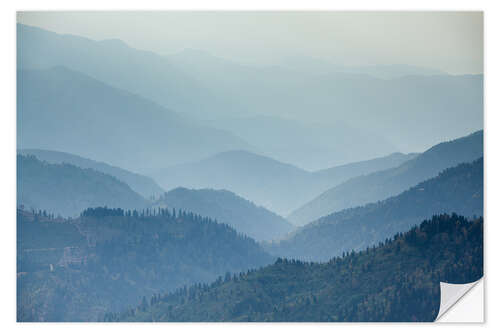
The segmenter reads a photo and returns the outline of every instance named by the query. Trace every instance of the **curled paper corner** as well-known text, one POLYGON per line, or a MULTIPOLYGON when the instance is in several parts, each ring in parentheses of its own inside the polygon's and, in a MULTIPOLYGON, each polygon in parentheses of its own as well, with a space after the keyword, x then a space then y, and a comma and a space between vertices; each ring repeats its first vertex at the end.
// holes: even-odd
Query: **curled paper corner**
POLYGON ((453 284, 442 282, 440 282, 440 292, 441 296, 440 303, 440 309, 435 321, 438 322, 483 322, 483 280, 482 278, 474 282, 466 284, 453 284), (481 288, 475 288, 475 292, 469 300, 467 297, 470 291, 477 286, 481 288), (468 314, 465 316, 462 314, 468 314))

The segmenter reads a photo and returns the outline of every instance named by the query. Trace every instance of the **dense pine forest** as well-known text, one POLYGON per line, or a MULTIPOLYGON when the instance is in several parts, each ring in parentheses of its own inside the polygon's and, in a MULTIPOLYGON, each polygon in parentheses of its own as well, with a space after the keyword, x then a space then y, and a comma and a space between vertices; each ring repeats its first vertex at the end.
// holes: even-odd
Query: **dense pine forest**
POLYGON ((109 321, 281 321, 289 322, 332 321, 433 321, 439 312, 440 290, 439 282, 458 283, 470 283, 483 276, 483 218, 469 220, 459 215, 437 215, 405 233, 399 233, 375 246, 359 252, 348 252, 325 263, 313 263, 279 258, 273 265, 232 276, 228 275, 210 284, 197 284, 163 295, 155 295, 151 299, 145 300, 137 307, 121 313, 108 313, 102 320, 109 321))
POLYGON ((106 312, 123 310, 124 306, 136 303, 143 297, 171 290, 198 282, 209 282, 228 272, 237 272, 271 263, 273 258, 263 251, 253 239, 240 235, 228 226, 200 216, 182 211, 157 210, 129 211, 101 207, 85 210, 78 219, 56 219, 44 212, 29 212, 18 210, 17 257, 18 276, 17 293, 18 308, 17 315, 19 321, 93 321, 106 312))

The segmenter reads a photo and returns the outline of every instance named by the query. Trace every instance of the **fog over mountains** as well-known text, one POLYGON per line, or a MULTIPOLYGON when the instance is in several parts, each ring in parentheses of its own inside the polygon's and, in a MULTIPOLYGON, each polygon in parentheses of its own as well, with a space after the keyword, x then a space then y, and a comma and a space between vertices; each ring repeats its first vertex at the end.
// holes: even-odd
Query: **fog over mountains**
POLYGON ((205 90, 186 74, 178 70, 162 57, 151 52, 137 50, 129 47, 123 42, 117 39, 101 41, 95 41, 83 37, 71 35, 62 35, 34 27, 17 24, 17 57, 18 69, 45 69, 57 66, 63 66, 73 70, 81 72, 120 89, 124 89, 136 94, 139 94, 166 107, 183 110, 196 108, 203 104, 211 96, 206 96, 205 90))
MULTIPOLYGON (((96 41, 72 35, 61 35, 38 28, 18 24, 18 69, 49 69, 55 66, 64 66, 71 70, 80 72, 112 86, 130 91, 171 110, 191 115, 208 125, 233 132, 236 137, 242 137, 254 152, 274 156, 284 161, 311 170, 377 157, 396 151, 413 152, 423 151, 438 142, 458 137, 482 127, 482 75, 429 75, 433 70, 417 70, 410 66, 386 66, 358 69, 354 72, 338 71, 338 67, 328 65, 323 72, 293 70, 286 66, 250 66, 215 57, 206 52, 189 50, 171 56, 162 56, 146 51, 136 50, 117 40, 96 41), (261 125, 268 122, 259 120, 262 115, 274 117, 275 129, 245 130, 245 124, 249 118, 261 125), (327 133, 339 134, 335 140, 328 139, 327 133)), ((200 159, 208 155, 170 147, 170 151, 162 160, 160 167, 200 159)), ((130 166, 130 161, 101 159, 82 151, 71 151, 135 170, 141 170, 139 165, 130 166)), ((219 139, 240 149, 246 143, 219 134, 219 139)), ((47 144, 46 149, 64 150, 51 143, 47 144)), ((188 140, 184 137, 175 141, 188 140)))
POLYGON ((250 147, 247 143, 228 132, 207 127, 178 113, 170 111, 159 105, 137 95, 110 86, 81 73, 62 67, 55 67, 50 69, 36 70, 22 70, 18 72, 18 97, 17 129, 18 148, 37 148, 69 152, 102 161, 134 171, 143 171, 159 166, 194 159, 221 151, 250 147))
POLYGON ((389 197, 400 193, 406 189, 426 179, 436 176, 440 171, 464 162, 470 162, 483 156, 483 131, 478 131, 462 138, 438 144, 414 158, 396 167, 352 178, 343 183, 331 188, 295 211, 288 216, 289 220, 298 225, 303 225, 325 215, 348 208, 385 199, 389 197))
MULTIPOLYGON (((370 75, 374 68, 366 68, 366 74, 360 69, 353 73, 328 68, 327 63, 323 73, 319 73, 291 70, 286 67, 252 67, 222 60, 204 52, 196 52, 189 50, 170 57, 171 62, 203 83, 216 95, 224 96, 239 104, 235 110, 231 108, 231 114, 238 110, 244 110, 248 113, 264 114, 298 119, 307 124, 316 123, 335 127, 335 123, 346 124, 355 129, 362 135, 378 134, 403 151, 421 151, 440 141, 458 137, 467 132, 472 132, 482 126, 482 75, 453 76, 449 75, 429 75, 429 70, 423 75, 414 75, 419 71, 409 70, 391 79, 382 79, 370 75), (455 119, 453 126, 443 127, 450 118, 455 119), (415 123, 427 126, 414 127, 415 123), (405 110, 404 117, 400 110, 405 110)), ((392 71, 392 66, 380 66, 379 72, 392 71)))
POLYGON ((483 215, 483 159, 481 158, 470 163, 466 163, 441 171, 438 176, 422 182, 400 194, 382 201, 373 202, 361 207, 350 208, 327 215, 298 229, 287 239, 268 245, 267 250, 277 256, 296 258, 309 261, 326 261, 333 257, 352 250, 362 250, 375 244, 403 230, 407 230, 420 222, 424 217, 451 211, 464 216, 475 217, 483 215))
MULTIPOLYGON (((304 54, 290 54, 274 64, 225 59, 195 47, 167 55, 132 48, 120 39, 95 40, 76 35, 62 34, 17 23, 17 321, 433 321, 439 301, 439 281, 470 283, 483 276, 483 75, 451 75, 440 69, 409 64, 379 64, 359 66, 304 54)), ((179 38, 185 31, 167 30, 179 38)))
POLYGON ((125 183, 129 185, 131 189, 148 199, 152 196, 159 196, 165 192, 154 180, 148 177, 117 167, 72 154, 62 152, 36 149, 23 149, 18 151, 19 154, 26 155, 32 155, 36 157, 40 160, 55 164, 70 164, 85 169, 90 168, 113 176, 125 183))
POLYGON ((361 66, 346 66, 338 65, 326 59, 317 57, 297 56, 288 55, 282 58, 282 66, 298 72, 320 74, 339 73, 363 74, 382 79, 393 79, 412 75, 421 76, 447 75, 448 73, 444 71, 432 68, 402 64, 379 65, 361 66))
POLYGON ((227 151, 193 163, 188 163, 170 167, 152 175, 164 189, 172 189, 176 187, 226 189, 234 192, 252 201, 284 216, 329 188, 338 184, 352 177, 370 173, 387 168, 398 166, 402 163, 415 157, 415 154, 392 154, 385 157, 367 161, 335 167, 315 172, 309 172, 289 164, 283 163, 271 158, 246 151, 227 151))
POLYGON ((380 135, 368 130, 361 130, 342 121, 337 121, 333 124, 308 124, 297 120, 289 119, 278 116, 254 116, 250 117, 241 117, 221 118, 207 122, 210 126, 233 132, 246 141, 252 143, 258 153, 267 156, 271 156, 277 160, 295 165, 303 169, 313 171, 324 168, 325 166, 340 165, 351 162, 375 158, 397 152, 399 148, 380 135), (337 140, 332 140, 332 133, 335 133, 337 140))
POLYGON ((116 208, 143 209, 149 206, 148 201, 134 191, 125 183, 110 175, 88 168, 83 169, 70 164, 52 164, 39 160, 33 156, 17 155, 17 204, 25 206, 26 210, 46 211, 55 215, 70 216, 77 216, 87 207, 104 206, 116 208))

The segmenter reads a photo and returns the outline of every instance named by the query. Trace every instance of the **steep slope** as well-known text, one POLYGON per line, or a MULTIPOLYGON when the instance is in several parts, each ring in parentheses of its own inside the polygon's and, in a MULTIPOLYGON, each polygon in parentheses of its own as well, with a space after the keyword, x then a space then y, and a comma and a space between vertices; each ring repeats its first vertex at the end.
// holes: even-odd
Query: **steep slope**
POLYGON ((483 131, 478 131, 470 135, 451 141, 438 144, 416 157, 394 168, 351 179, 326 191, 303 206, 297 209, 286 218, 291 222, 298 225, 303 225, 315 220, 322 216, 345 209, 385 199, 391 196, 396 195, 424 180, 435 176, 441 171, 460 163, 473 161, 483 155, 483 131))
POLYGON ((208 216, 215 219, 220 223, 224 223, 229 225, 239 232, 243 233, 257 241, 279 239, 293 229, 293 226, 280 216, 262 207, 257 206, 251 202, 227 190, 220 190, 204 189, 198 190, 182 188, 177 188, 164 194, 154 205, 158 206, 186 210, 204 216, 208 216))
POLYGON ((377 159, 344 165, 314 172, 310 172, 268 157, 245 151, 228 151, 194 163, 189 163, 171 167, 152 174, 153 178, 164 188, 169 190, 178 187, 224 189, 234 192, 264 207, 281 215, 285 215, 312 199, 324 191, 352 177, 379 170, 384 168, 397 166, 415 156, 411 154, 399 154, 387 156, 377 159))
POLYGON ((109 175, 92 169, 83 169, 70 164, 52 164, 43 162, 32 156, 17 155, 17 206, 23 205, 28 209, 47 210, 51 213, 67 216, 75 216, 88 207, 100 206, 134 208, 143 208, 149 205, 148 201, 131 189, 128 185, 109 175))
POLYGON ((483 276, 483 218, 471 221, 455 215, 441 215, 424 222, 404 234, 399 234, 376 247, 334 258, 327 263, 321 264, 279 259, 272 265, 214 282, 210 285, 198 285, 159 297, 152 298, 149 305, 145 302, 139 306, 119 314, 109 314, 102 319, 109 321, 260 321, 297 322, 334 321, 434 321, 439 311, 440 299, 440 282, 457 283, 469 283, 477 280, 483 276))
POLYGON ((242 140, 227 132, 206 127, 141 97, 112 87, 83 74, 60 67, 47 70, 36 70, 18 71, 17 90, 17 137, 18 149, 36 147, 49 150, 67 151, 135 171, 143 171, 154 166, 162 166, 200 159, 220 151, 249 147, 242 140))
POLYGON ((23 149, 18 151, 19 154, 28 155, 33 155, 39 159, 53 164, 56 163, 65 163, 74 165, 85 169, 90 168, 113 176, 130 186, 132 190, 133 190, 146 198, 153 196, 157 197, 165 192, 154 180, 148 177, 122 169, 118 167, 112 166, 105 163, 99 162, 72 154, 62 152, 37 149, 23 149))
POLYGON ((324 261, 345 251, 358 250, 368 247, 396 233, 404 231, 425 218, 439 213, 454 212, 467 216, 483 216, 483 158, 470 163, 463 164, 447 169, 434 178, 425 181, 398 195, 382 201, 351 209, 344 210, 324 217, 299 229, 288 239, 268 245, 267 250, 274 255, 318 261, 324 261))
POLYGON ((154 213, 99 208, 85 210, 81 217, 71 220, 54 220, 43 215, 35 215, 18 210, 17 259, 17 321, 95 321, 107 311, 121 311, 139 302, 142 297, 173 290, 187 284, 212 281, 218 276, 227 272, 235 272, 272 263, 273 259, 258 246, 254 240, 239 235, 230 227, 199 216, 183 212, 174 215, 165 209, 154 213))

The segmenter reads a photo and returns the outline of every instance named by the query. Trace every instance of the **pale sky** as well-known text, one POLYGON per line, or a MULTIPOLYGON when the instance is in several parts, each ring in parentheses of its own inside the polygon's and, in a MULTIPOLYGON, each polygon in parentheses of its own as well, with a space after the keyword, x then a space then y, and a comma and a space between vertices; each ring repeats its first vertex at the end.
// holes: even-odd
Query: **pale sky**
POLYGON ((43 28, 60 33, 75 34, 97 40, 117 38, 136 48, 163 54, 175 53, 187 48, 205 50, 217 56, 243 62, 262 64, 279 64, 280 59, 289 56, 304 56, 327 59, 339 65, 407 64, 438 69, 454 74, 474 74, 483 72, 483 12, 334 12, 330 11, 282 12, 235 12, 227 11, 197 12, 181 11, 159 12, 143 12, 123 11, 116 12, 18 12, 18 22, 43 28))

